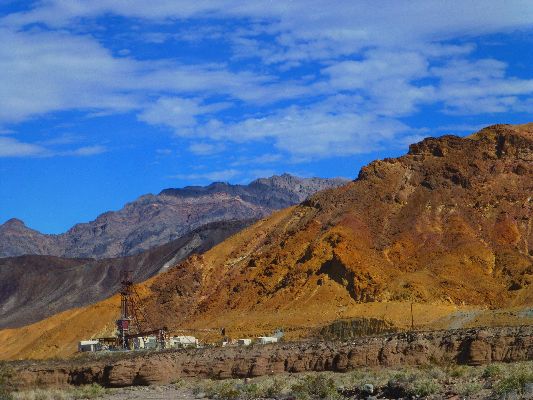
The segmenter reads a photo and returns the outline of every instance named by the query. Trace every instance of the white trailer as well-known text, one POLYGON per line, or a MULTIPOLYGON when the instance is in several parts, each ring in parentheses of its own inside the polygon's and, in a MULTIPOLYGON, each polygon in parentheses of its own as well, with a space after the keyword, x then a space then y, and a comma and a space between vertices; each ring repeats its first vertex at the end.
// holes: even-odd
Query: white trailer
POLYGON ((198 343, 199 343, 198 339, 192 336, 174 336, 169 339, 169 347, 174 348, 196 347, 198 347, 198 343))
POLYGON ((93 352, 100 351, 101 349, 101 345, 99 341, 97 340, 83 340, 85 341, 80 341, 78 345, 78 351, 81 352, 93 352))
POLYGON ((278 342, 278 338, 276 337, 258 337, 257 340, 258 343, 263 344, 276 343, 278 342))

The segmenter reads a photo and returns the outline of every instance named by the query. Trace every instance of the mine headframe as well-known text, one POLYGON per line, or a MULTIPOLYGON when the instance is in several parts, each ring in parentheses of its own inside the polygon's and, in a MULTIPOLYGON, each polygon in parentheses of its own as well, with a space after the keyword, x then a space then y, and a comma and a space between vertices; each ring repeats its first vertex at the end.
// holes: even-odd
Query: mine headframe
POLYGON ((131 349, 132 345, 131 341, 133 338, 151 335, 156 335, 160 347, 164 348, 165 342, 167 338, 168 334, 167 328, 161 328, 153 329, 154 326, 142 308, 141 300, 135 289, 131 276, 130 271, 124 271, 122 275, 120 293, 121 298, 120 313, 120 318, 116 321, 117 329, 117 333, 116 344, 118 348, 127 349, 131 349))

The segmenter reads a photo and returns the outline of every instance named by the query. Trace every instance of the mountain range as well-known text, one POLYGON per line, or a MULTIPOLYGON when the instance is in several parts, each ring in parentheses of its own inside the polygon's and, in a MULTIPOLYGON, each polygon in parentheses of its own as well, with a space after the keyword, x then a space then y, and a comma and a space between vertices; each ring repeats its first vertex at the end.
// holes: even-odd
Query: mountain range
POLYGON ((99 259, 134 255, 174 240, 208 223, 220 221, 241 220, 257 220, 270 214, 275 210, 283 208, 302 202, 310 195, 320 190, 341 185, 348 181, 341 179, 301 178, 286 174, 258 179, 247 185, 235 185, 217 182, 205 187, 193 186, 177 189, 166 189, 155 195, 151 194, 143 195, 136 200, 125 205, 122 209, 101 214, 94 221, 76 224, 65 233, 55 235, 43 234, 27 227, 21 220, 11 219, 0 226, 0 257, 10 257, 29 254, 48 255, 75 258, 94 258, 99 259))
MULTIPOLYGON (((341 186, 320 191, 297 205, 285 208, 241 230, 202 254, 196 253, 181 261, 167 263, 164 271, 137 285, 143 308, 156 326, 168 326, 172 333, 191 332, 200 337, 206 332, 224 327, 230 337, 248 337, 271 332, 282 326, 288 338, 306 336, 337 320, 360 318, 378 319, 399 330, 415 326, 427 328, 518 323, 530 323, 533 293, 533 125, 492 125, 468 137, 446 136, 425 139, 410 146, 408 153, 401 157, 374 161, 361 169, 356 180, 341 186)), ((115 295, 92 305, 67 310, 27 326, 0 331, 0 339, 9 350, 4 357, 47 357, 73 354, 79 339, 112 334, 120 300, 115 295)))

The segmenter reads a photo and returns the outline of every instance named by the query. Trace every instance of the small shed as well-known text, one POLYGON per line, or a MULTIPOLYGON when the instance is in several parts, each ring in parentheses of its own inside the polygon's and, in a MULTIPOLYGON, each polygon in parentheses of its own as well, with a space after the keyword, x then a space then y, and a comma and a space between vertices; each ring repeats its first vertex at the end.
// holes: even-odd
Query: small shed
POLYGON ((155 335, 153 336, 149 336, 143 337, 144 343, 144 349, 156 349, 158 346, 158 341, 156 336, 155 335))
POLYGON ((276 343, 278 342, 278 338, 276 337, 258 337, 257 340, 258 343, 263 344, 276 343))
POLYGON ((251 345, 252 341, 252 339, 247 338, 237 339, 237 344, 240 346, 247 346, 251 345))
POLYGON ((145 349, 145 338, 141 337, 136 337, 132 339, 133 349, 136 350, 140 350, 145 349))
POLYGON ((192 336, 174 336, 169 339, 169 344, 171 348, 196 347, 197 347, 199 342, 198 339, 192 336))
POLYGON ((83 340, 85 341, 80 341, 78 345, 78 351, 81 352, 93 352, 100 351, 101 349, 101 345, 99 341, 97 340, 83 340))

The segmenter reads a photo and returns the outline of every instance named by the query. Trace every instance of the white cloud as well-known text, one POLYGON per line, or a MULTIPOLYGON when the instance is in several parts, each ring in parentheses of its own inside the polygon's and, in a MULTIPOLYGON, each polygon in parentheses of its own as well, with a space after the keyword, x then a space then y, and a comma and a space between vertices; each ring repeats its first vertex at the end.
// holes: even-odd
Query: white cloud
POLYGON ((340 1, 330 4, 319 0, 303 0, 287 2, 243 2, 232 0, 225 1, 209 0, 193 2, 170 2, 166 0, 155 0, 148 2, 141 0, 95 0, 88 2, 57 0, 46 0, 29 12, 11 15, 4 19, 4 24, 19 25, 40 22, 56 27, 79 23, 80 18, 90 18, 110 14, 155 21, 216 17, 253 18, 257 21, 270 22, 264 29, 273 32, 283 32, 280 43, 291 49, 298 48, 298 42, 303 46, 313 41, 332 51, 334 47, 352 42, 351 49, 361 46, 398 44, 422 38, 427 41, 440 40, 467 33, 471 35, 502 31, 531 26, 533 19, 533 11, 528 0, 493 0, 481 2, 426 0, 377 2, 365 1, 340 1))
MULTIPOLYGON (((23 142, 11 137, 4 137, 0 136, 0 158, 5 157, 42 157, 65 156, 91 156, 107 152, 108 150, 105 146, 97 145, 79 147, 71 150, 58 150, 48 146, 44 146, 44 142, 40 144, 34 143, 23 142)), ((55 144, 52 139, 46 144, 55 144)), ((62 141, 58 144, 64 144, 62 141)))
POLYGON ((342 61, 323 69, 323 73, 330 77, 329 83, 338 91, 361 93, 365 98, 365 108, 378 115, 397 116, 411 114, 416 110, 417 104, 432 100, 435 88, 431 85, 416 85, 413 81, 429 76, 429 62, 423 55, 413 52, 385 50, 373 50, 366 53, 362 59, 357 61, 342 61))
POLYGON ((218 153, 219 153, 224 150, 225 146, 223 144, 219 143, 215 144, 209 143, 192 143, 188 148, 189 151, 194 154, 199 155, 212 155, 218 153))
POLYGON ((11 137, 0 137, 0 157, 18 157, 39 156, 44 155, 48 152, 44 147, 37 145, 29 143, 22 142, 15 139, 11 137))
POLYGON ((329 157, 369 152, 394 145, 396 137, 407 130, 407 126, 393 119, 376 117, 371 114, 363 114, 349 111, 337 112, 322 103, 311 107, 292 107, 262 118, 251 118, 232 124, 225 124, 219 121, 214 121, 196 130, 198 136, 210 137, 217 140, 226 140, 236 142, 254 141, 268 139, 273 140, 276 148, 301 159, 329 157))
POLYGON ((178 131, 180 135, 185 136, 190 135, 190 129, 196 125, 198 116, 212 113, 228 107, 228 103, 201 104, 201 100, 195 99, 190 99, 175 97, 162 97, 153 103, 148 105, 142 112, 138 114, 138 119, 145 122, 156 125, 166 125, 171 127, 178 131))
POLYGON ((61 155, 78 156, 91 156, 100 154, 104 153, 108 151, 107 147, 99 145, 94 145, 92 146, 86 146, 82 147, 72 150, 61 153, 61 155))
MULTIPOLYGON (((185 111, 202 98, 214 95, 260 103, 269 103, 280 99, 295 98, 310 91, 302 85, 276 82, 275 77, 247 72, 230 72, 225 65, 210 64, 194 65, 184 65, 169 61, 141 61, 126 57, 114 57, 112 53, 90 36, 75 35, 62 31, 46 31, 42 30, 18 31, 0 25, 0 86, 2 90, 0 113, 0 123, 14 123, 52 112, 68 110, 88 110, 94 115, 103 115, 145 109, 141 114, 141 119, 158 121, 156 108, 163 110, 170 107, 176 112, 180 106, 177 102, 181 101, 185 111), (193 95, 195 100, 185 100, 193 95)), ((221 103, 196 109, 197 113, 220 110, 228 104, 221 103)), ((178 122, 174 119, 172 125, 178 122)))
POLYGON ((344 90, 370 89, 375 85, 384 80, 388 82, 395 81, 407 81, 420 78, 428 75, 428 61, 423 55, 413 52, 375 51, 366 52, 363 59, 356 61, 342 61, 334 64, 324 69, 323 72, 330 76, 330 84, 337 89, 344 90))
MULTIPOLYGON (((0 19, 0 85, 3 93, 0 106, 0 123, 14 123, 56 111, 83 110, 97 116, 134 111, 141 122, 169 127, 176 135, 190 139, 189 152, 205 156, 221 149, 209 141, 240 143, 254 141, 270 141, 279 152, 292 154, 294 160, 361 153, 404 144, 407 127, 399 118, 414 115, 425 105, 435 105, 448 114, 467 115, 528 110, 533 102, 533 80, 510 76, 507 63, 493 59, 475 60, 473 39, 478 35, 530 30, 533 26, 533 9, 526 0, 476 2, 425 0, 379 2, 295 0, 290 2, 259 2, 217 1, 183 2, 128 0, 82 2, 65 0, 42 0, 28 12, 12 14, 0 19), (115 55, 93 36, 77 33, 103 15, 117 15, 134 19, 141 27, 138 40, 158 44, 174 41, 200 42, 207 36, 231 47, 233 55, 226 64, 203 62, 197 65, 186 65, 176 61, 180 57, 156 60, 135 60, 135 46, 129 46, 115 55), (306 74, 285 76, 283 72, 310 62, 315 62, 306 74), (256 108, 249 113, 225 118, 223 112, 240 106, 256 108), (182 21, 212 21, 189 30, 180 28, 182 21), (21 29, 32 23, 42 23, 50 28, 21 29), (157 24, 166 24, 165 33, 156 31, 157 24), (151 31, 143 33, 143 23, 149 21, 151 31), (234 66, 231 62, 244 60, 253 63, 234 66), (225 25, 218 22, 229 19, 234 23, 225 25), (294 104, 278 103, 290 99, 294 104)), ((81 155, 98 151, 98 145, 76 150, 81 155)))
POLYGON ((61 32, 46 32, 42 31, 18 32, 0 28, 0 71, 0 86, 2 90, 0 113, 0 122, 18 122, 33 116, 53 111, 82 108, 125 110, 135 107, 138 103, 134 96, 128 96, 121 92, 120 82, 124 81, 124 76, 135 75, 135 67, 129 60, 116 61, 110 53, 90 38, 76 36, 61 32))
MULTIPOLYGON (((276 154, 268 153, 264 154, 254 157, 239 157, 237 160, 230 163, 231 167, 245 166, 254 165, 258 165, 271 164, 279 162, 284 157, 280 154, 276 154)), ((268 176, 268 174, 264 174, 266 175, 261 176, 268 176)), ((267 171, 271 171, 270 169, 267 171)))
POLYGON ((518 111, 523 109, 524 103, 533 96, 533 79, 522 79, 506 76, 507 65, 500 61, 492 59, 481 59, 476 61, 460 60, 452 61, 440 67, 433 67, 431 71, 433 75, 440 79, 440 83, 436 90, 435 99, 443 102, 447 112, 454 114, 471 115, 487 113, 500 113, 512 110, 518 111))
POLYGON ((220 181, 225 182, 230 180, 241 174, 241 171, 234 169, 226 169, 224 170, 214 171, 203 173, 181 174, 177 174, 170 177, 172 178, 190 181, 220 181))
POLYGON ((167 155, 171 155, 173 152, 172 150, 168 149, 157 149, 156 152, 159 155, 163 155, 163 156, 167 155))

